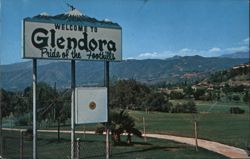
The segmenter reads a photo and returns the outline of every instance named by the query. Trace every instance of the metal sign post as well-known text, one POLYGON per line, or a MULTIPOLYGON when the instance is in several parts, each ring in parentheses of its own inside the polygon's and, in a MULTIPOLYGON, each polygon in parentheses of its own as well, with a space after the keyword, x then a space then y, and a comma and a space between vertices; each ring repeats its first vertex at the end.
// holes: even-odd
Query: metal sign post
POLYGON ((37 128, 36 124, 37 120, 36 117, 37 113, 36 106, 36 94, 37 78, 37 60, 35 59, 33 59, 33 159, 36 159, 37 157, 37 141, 36 143, 37 139, 37 128))
POLYGON ((110 153, 109 135, 109 123, 110 125, 109 116, 109 61, 105 61, 104 64, 104 68, 105 68, 104 72, 105 72, 104 76, 105 80, 105 85, 107 88, 107 120, 108 118, 106 125, 106 159, 109 159, 110 153))
POLYGON ((71 100, 71 159, 74 159, 75 153, 75 60, 71 60, 71 89, 72 93, 71 100))
MULTIPOLYGON (((3 141, 2 128, 2 104, 0 101, 0 158, 2 158, 3 154, 3 141)), ((1 80, 0 82, 1 84, 1 80)))

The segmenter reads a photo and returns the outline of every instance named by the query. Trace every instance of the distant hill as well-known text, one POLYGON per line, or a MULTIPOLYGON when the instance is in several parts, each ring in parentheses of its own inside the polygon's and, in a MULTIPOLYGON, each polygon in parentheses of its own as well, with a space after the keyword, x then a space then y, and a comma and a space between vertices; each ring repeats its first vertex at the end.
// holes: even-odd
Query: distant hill
POLYGON ((220 57, 229 58, 249 58, 249 52, 235 52, 237 53, 225 54, 220 56, 220 57))
MULTIPOLYGON (((121 62, 112 62, 110 65, 110 79, 132 79, 147 83, 165 82, 170 83, 174 83, 187 78, 200 78, 206 76, 209 72, 213 72, 232 67, 240 64, 245 63, 249 60, 242 58, 232 59, 234 58, 212 57, 209 58, 200 56, 187 56, 183 57, 177 57, 161 60, 157 59, 139 60, 125 60, 121 62)), ((26 62, 8 65, 0 65, 1 77, 1 87, 10 90, 21 90, 28 86, 31 86, 32 80, 32 64, 31 61, 26 62)), ((70 62, 60 61, 52 62, 54 61, 45 62, 41 60, 38 60, 38 81, 42 81, 52 85, 56 82, 58 87, 63 88, 70 88, 71 79, 70 62)), ((78 86, 83 85, 103 85, 104 64, 103 62, 81 61, 76 63, 76 81, 78 86)))
POLYGON ((240 64, 242 65, 235 66, 229 69, 228 69, 222 71, 218 71, 213 73, 208 76, 197 85, 208 86, 212 87, 211 86, 211 85, 216 86, 225 86, 226 84, 230 86, 243 86, 243 88, 249 88, 250 86, 250 78, 249 74, 250 74, 249 70, 250 68, 250 64, 240 64))

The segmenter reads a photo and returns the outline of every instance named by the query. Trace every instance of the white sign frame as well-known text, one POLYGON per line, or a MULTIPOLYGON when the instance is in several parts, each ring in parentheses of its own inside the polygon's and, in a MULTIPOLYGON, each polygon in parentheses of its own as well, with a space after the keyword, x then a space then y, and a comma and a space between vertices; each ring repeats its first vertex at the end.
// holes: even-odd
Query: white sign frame
POLYGON ((109 121, 108 120, 108 109, 107 102, 108 104, 107 93, 107 87, 77 87, 79 88, 75 88, 75 102, 76 106, 75 113, 75 124, 79 124, 100 123, 109 121), (96 105, 90 105, 94 103, 96 105))
POLYGON ((106 61, 122 61, 122 30, 120 26, 115 24, 106 24, 81 22, 73 22, 55 21, 35 20, 31 18, 27 18, 23 20, 22 43, 23 47, 22 52, 22 57, 25 59, 34 59, 32 58, 41 59, 64 60, 83 60, 106 61))

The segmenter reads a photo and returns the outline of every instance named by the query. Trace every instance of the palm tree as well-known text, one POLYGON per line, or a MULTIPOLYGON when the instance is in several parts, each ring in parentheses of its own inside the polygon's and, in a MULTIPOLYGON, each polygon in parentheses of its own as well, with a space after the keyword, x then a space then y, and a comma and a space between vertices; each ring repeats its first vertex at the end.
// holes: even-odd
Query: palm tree
MULTIPOLYGON (((110 123, 109 128, 111 132, 112 139, 115 145, 119 144, 121 143, 121 139, 120 137, 122 133, 127 133, 127 144, 131 144, 132 143, 131 136, 132 138, 132 134, 138 136, 138 137, 142 137, 142 134, 138 129, 134 128, 135 124, 135 123, 134 119, 130 116, 129 115, 126 111, 123 110, 119 112, 118 111, 114 111, 110 112, 110 123)), ((105 130, 104 127, 98 128, 99 132, 103 132, 105 130)))

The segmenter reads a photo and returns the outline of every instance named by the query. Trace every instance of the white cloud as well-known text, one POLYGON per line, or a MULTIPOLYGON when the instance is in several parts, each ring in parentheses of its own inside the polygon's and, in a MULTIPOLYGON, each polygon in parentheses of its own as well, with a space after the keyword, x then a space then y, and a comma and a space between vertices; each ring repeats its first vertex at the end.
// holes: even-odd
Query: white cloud
POLYGON ((246 46, 241 46, 237 47, 234 47, 225 49, 226 52, 242 52, 249 51, 249 48, 246 46))
POLYGON ((163 59, 174 56, 175 55, 177 54, 171 51, 164 51, 162 52, 148 52, 142 53, 137 56, 125 58, 128 59, 163 59))
POLYGON ((144 58, 153 58, 158 56, 160 55, 156 52, 151 52, 153 53, 148 52, 147 53, 143 53, 139 54, 139 56, 137 57, 144 58))
POLYGON ((124 59, 128 60, 133 60, 137 58, 134 57, 128 57, 124 59))
MULTIPOLYGON (((128 59, 164 59, 175 56, 175 55, 182 56, 191 56, 198 55, 206 57, 216 57, 221 55, 224 54, 239 52, 244 52, 249 51, 249 50, 248 46, 244 45, 240 45, 236 47, 224 48, 215 47, 207 49, 202 50, 198 50, 190 48, 184 48, 177 50, 167 50, 160 52, 154 51, 156 52, 148 52, 142 53, 136 56, 125 58, 128 59)), ((248 38, 244 40, 245 42, 249 40, 249 38, 248 38)))
POLYGON ((216 47, 214 48, 209 49, 209 52, 220 52, 221 50, 222 49, 216 47))
POLYGON ((188 52, 192 51, 192 50, 188 48, 184 48, 179 51, 181 52, 188 52))
POLYGON ((242 45, 246 46, 245 45, 249 46, 249 37, 244 39, 243 39, 239 42, 237 44, 242 46, 242 45))
POLYGON ((243 43, 249 45, 249 37, 245 39, 244 38, 243 43))
POLYGON ((188 48, 184 48, 179 50, 174 51, 166 50, 168 51, 156 52, 148 52, 142 53, 135 57, 130 57, 126 59, 164 59, 175 56, 175 55, 184 56, 203 55, 201 56, 203 56, 204 51, 201 51, 193 49, 188 48))

